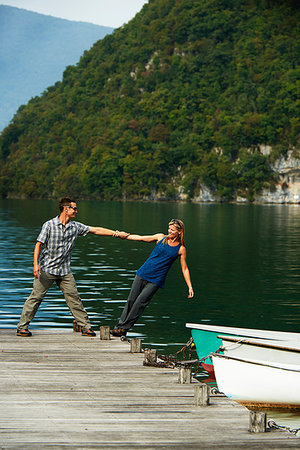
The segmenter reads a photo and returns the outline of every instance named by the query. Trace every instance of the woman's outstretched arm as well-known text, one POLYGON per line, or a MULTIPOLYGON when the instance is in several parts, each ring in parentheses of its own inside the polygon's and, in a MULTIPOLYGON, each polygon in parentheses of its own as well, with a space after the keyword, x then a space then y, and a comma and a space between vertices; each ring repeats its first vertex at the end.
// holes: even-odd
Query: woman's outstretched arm
POLYGON ((147 235, 129 234, 126 239, 127 240, 137 241, 152 242, 157 242, 165 237, 166 236, 162 233, 156 233, 158 234, 151 235, 147 235))
POLYGON ((186 248, 183 246, 182 245, 179 251, 181 267, 184 278, 189 289, 189 293, 188 298, 190 298, 194 297, 194 292, 192 286, 189 269, 188 268, 186 260, 186 248))

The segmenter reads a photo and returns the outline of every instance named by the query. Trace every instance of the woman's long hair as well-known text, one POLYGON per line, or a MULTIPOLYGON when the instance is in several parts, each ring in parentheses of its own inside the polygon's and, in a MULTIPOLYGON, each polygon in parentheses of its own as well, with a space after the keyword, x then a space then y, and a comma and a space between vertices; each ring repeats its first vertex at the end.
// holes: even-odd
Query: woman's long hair
MULTIPOLYGON (((179 232, 180 230, 180 244, 183 246, 185 246, 184 232, 184 223, 179 219, 171 219, 168 225, 172 225, 176 227, 179 232)), ((164 244, 167 244, 168 240, 168 237, 166 236, 163 241, 164 244)))

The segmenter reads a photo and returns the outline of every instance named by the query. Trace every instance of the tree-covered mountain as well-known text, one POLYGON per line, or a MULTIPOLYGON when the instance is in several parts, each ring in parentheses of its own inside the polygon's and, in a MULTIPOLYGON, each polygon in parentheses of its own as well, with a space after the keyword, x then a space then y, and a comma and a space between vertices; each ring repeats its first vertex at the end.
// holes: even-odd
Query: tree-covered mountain
POLYGON ((297 108, 297 92, 299 44, 299 8, 294 0, 149 0, 140 13, 127 24, 97 43, 83 55, 78 64, 65 70, 62 81, 49 88, 41 97, 32 99, 25 107, 20 108, 13 121, 3 132, 0 138, 1 157, 0 190, 3 196, 40 197, 55 197, 67 193, 83 198, 115 199, 122 198, 177 198, 178 190, 183 188, 192 199, 197 194, 200 185, 204 184, 217 193, 220 199, 228 200, 238 194, 250 199, 265 186, 272 185, 274 178, 269 162, 291 149, 299 150, 299 112, 297 108), (260 153, 259 146, 270 145, 273 150, 269 156, 260 153))
POLYGON ((113 28, 66 20, 44 15, 13 7, 0 5, 0 99, 0 131, 7 125, 20 105, 26 103, 34 96, 39 95, 50 85, 62 79, 62 74, 66 66, 77 63, 84 51, 89 49, 97 41, 113 31, 113 28))

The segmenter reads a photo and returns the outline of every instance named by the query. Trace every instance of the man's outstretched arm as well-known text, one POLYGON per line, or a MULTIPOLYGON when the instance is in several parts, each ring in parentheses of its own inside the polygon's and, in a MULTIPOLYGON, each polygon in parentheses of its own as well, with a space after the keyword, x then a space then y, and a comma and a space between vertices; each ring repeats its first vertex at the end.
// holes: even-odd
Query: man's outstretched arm
POLYGON ((90 228, 89 232, 96 235, 103 236, 109 236, 118 237, 122 239, 125 239, 131 234, 124 231, 112 230, 107 228, 99 227, 90 227, 90 228))

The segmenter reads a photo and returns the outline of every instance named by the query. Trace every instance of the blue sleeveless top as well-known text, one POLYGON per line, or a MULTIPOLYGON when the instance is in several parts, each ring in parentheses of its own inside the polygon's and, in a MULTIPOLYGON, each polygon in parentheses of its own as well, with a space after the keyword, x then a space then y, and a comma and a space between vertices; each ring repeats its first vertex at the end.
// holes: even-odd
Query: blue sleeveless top
POLYGON ((163 244, 162 242, 164 238, 158 242, 149 257, 141 267, 137 270, 136 274, 145 280, 156 284, 160 287, 164 287, 166 277, 169 270, 174 261, 177 259, 179 251, 181 244, 173 247, 167 244, 163 244))

